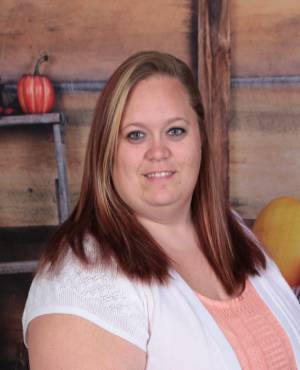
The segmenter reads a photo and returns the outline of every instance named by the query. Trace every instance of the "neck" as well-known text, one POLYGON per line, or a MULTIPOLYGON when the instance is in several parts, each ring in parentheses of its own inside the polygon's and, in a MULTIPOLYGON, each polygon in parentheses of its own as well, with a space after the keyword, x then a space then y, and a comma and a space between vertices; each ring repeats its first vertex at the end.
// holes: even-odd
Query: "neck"
POLYGON ((191 202, 181 202, 174 204, 170 205, 158 206, 149 206, 151 205, 141 207, 136 210, 136 216, 141 223, 146 227, 146 225, 152 223, 160 225, 170 226, 174 225, 175 226, 187 224, 191 224, 191 202))
POLYGON ((194 225, 193 225, 190 212, 186 214, 182 213, 175 217, 165 218, 160 217, 152 218, 144 216, 137 216, 139 221, 147 230, 152 236, 162 247, 168 254, 173 250, 179 249, 186 248, 186 244, 181 241, 187 241, 195 237, 194 225))
POLYGON ((140 213, 136 213, 137 218, 148 230, 148 227, 152 228, 153 227, 165 228, 169 230, 173 227, 179 227, 184 225, 188 225, 192 223, 190 207, 182 208, 177 208, 175 209, 167 207, 156 207, 152 209, 147 209, 147 212, 140 213))

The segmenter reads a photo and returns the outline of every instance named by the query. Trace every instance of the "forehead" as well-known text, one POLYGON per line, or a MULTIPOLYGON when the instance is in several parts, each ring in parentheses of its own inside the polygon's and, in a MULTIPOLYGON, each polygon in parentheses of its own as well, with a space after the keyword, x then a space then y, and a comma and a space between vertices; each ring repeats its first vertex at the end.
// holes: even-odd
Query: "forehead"
POLYGON ((190 104, 190 100, 186 89, 178 79, 169 76, 161 75, 155 75, 139 82, 136 85, 132 90, 128 98, 126 106, 124 110, 123 121, 124 123, 128 120, 138 120, 149 118, 154 115, 162 118, 165 116, 176 115, 180 114, 181 115, 191 114, 192 108, 190 104))

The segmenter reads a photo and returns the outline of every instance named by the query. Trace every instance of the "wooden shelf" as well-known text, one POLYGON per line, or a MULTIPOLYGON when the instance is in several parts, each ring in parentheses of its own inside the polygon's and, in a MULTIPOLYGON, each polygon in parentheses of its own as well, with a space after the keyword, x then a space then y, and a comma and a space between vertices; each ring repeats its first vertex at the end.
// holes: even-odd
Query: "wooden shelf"
MULTIPOLYGON (((52 129, 55 147, 55 153, 57 168, 57 177, 55 180, 55 186, 59 224, 62 223, 68 217, 70 208, 66 164, 64 152, 64 134, 63 130, 65 122, 64 113, 52 113, 29 115, 6 116, 0 117, 0 129, 6 129, 17 126, 21 129, 27 129, 31 126, 50 126, 52 129)), ((16 251, 11 244, 8 245, 3 238, 0 238, 0 261, 0 275, 4 274, 27 273, 33 272, 36 268, 37 264, 38 255, 33 255, 24 260, 24 255, 16 251), (8 261, 5 252, 7 248, 11 251, 14 250, 15 258, 14 257, 8 261)), ((24 247, 29 244, 25 236, 20 244, 24 247)), ((18 230, 14 235, 19 240, 18 230)), ((8 229, 7 228, 6 233, 7 235, 8 229)))
POLYGON ((31 273, 35 271, 37 266, 37 262, 47 241, 59 226, 56 225, 42 225, 38 226, 8 227, 0 227, 0 275, 27 273, 31 273))
POLYGON ((0 263, 0 275, 14 274, 25 273, 32 273, 37 270, 36 269, 38 264, 38 261, 23 261, 19 262, 4 262, 0 263))
POLYGON ((42 125, 47 124, 45 125, 57 124, 62 122, 63 116, 61 113, 46 113, 44 114, 38 114, 30 115, 32 114, 9 116, 4 116, 0 117, 0 127, 20 126, 33 125, 42 125))

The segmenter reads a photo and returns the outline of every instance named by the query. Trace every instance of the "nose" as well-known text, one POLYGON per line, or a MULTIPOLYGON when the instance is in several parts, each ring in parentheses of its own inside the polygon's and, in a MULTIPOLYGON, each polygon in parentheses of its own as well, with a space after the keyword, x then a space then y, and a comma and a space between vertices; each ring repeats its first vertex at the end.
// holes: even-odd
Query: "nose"
POLYGON ((164 141, 160 138, 158 139, 153 139, 150 144, 149 147, 146 152, 146 158, 149 160, 154 160, 159 161, 167 159, 170 156, 171 152, 169 148, 164 141))

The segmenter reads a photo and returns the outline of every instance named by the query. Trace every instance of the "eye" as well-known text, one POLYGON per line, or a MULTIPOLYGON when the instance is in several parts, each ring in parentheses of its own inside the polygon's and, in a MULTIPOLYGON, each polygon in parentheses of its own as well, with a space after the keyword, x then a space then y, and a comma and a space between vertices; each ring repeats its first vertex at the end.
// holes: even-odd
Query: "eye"
POLYGON ((183 135, 186 131, 185 129, 178 127, 173 127, 168 130, 168 135, 173 136, 179 136, 183 135))
POLYGON ((131 141, 138 141, 144 138, 145 134, 141 131, 135 130, 136 131, 132 131, 127 134, 127 138, 131 141))

